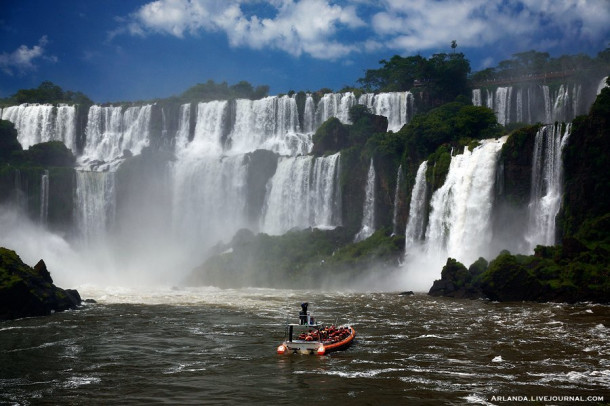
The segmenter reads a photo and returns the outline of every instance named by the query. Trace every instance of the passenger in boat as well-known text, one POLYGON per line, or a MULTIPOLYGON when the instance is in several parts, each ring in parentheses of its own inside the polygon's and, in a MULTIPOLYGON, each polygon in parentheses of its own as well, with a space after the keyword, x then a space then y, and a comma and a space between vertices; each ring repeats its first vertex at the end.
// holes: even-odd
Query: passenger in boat
POLYGON ((307 314, 308 302, 305 302, 301 304, 301 306, 302 310, 299 312, 300 324, 303 325, 307 324, 307 314))

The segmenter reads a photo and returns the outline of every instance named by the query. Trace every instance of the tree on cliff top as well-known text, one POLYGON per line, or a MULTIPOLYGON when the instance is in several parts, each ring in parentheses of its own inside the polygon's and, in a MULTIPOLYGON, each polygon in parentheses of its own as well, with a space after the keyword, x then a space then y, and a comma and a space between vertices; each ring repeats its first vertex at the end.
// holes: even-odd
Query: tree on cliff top
POLYGON ((428 101, 423 108, 428 109, 450 102, 460 95, 469 96, 469 89, 467 79, 470 69, 470 64, 463 53, 453 53, 449 54, 445 53, 436 54, 428 59, 420 56, 401 57, 395 54, 389 61, 383 60, 379 62, 383 66, 378 69, 367 69, 363 78, 357 80, 362 85, 365 91, 377 91, 381 92, 398 91, 408 91, 418 88, 426 92, 428 101))
POLYGON ((269 86, 265 85, 254 87, 247 81, 241 81, 236 84, 229 86, 227 82, 217 83, 209 79, 206 83, 200 83, 187 89, 179 98, 185 102, 219 100, 223 100, 239 98, 256 100, 268 96, 269 86))
POLYGON ((31 89, 20 89, 12 96, 7 100, 9 104, 38 103, 42 103, 57 104, 61 103, 74 104, 89 105, 94 104, 87 96, 80 92, 65 91, 59 86, 49 81, 44 81, 37 88, 31 89))

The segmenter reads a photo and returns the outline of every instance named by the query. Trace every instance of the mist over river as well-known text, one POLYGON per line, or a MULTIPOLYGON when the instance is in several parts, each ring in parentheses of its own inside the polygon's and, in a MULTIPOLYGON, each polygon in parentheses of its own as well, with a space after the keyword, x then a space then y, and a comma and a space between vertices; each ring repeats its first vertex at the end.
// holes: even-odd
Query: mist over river
POLYGON ((610 400, 610 306, 588 304, 501 303, 428 297, 421 293, 412 296, 384 293, 329 292, 261 289, 224 290, 215 288, 157 289, 100 288, 90 285, 77 287, 84 297, 96 299, 97 304, 88 304, 79 310, 0 323, 0 404, 296 404, 423 404, 512 404, 511 397, 549 396, 564 399, 610 400), (275 349, 284 337, 283 326, 289 316, 293 321, 304 299, 319 321, 330 323, 351 322, 357 331, 356 343, 346 351, 325 356, 277 355, 275 349))

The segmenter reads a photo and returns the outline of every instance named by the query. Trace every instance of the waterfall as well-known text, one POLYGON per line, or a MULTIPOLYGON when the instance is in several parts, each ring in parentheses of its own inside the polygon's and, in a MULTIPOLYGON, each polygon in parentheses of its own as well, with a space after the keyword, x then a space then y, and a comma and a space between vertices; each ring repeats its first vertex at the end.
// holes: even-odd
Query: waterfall
MULTIPOLYGON (((258 100, 248 100, 242 99, 236 100, 235 113, 235 121, 230 137, 230 153, 245 153, 260 149, 267 149, 285 155, 308 154, 312 147, 311 134, 302 133, 299 128, 299 123, 297 106, 295 97, 284 96, 280 97, 269 97, 258 100)), ((306 127, 310 126, 309 122, 306 122, 306 127)))
POLYGON ((315 132, 316 128, 315 123, 315 104, 312 96, 307 94, 306 98, 303 117, 303 133, 311 133, 315 132))
POLYGON ((599 83, 596 90, 596 95, 599 95, 604 88, 608 86, 606 83, 608 76, 607 76, 603 78, 602 79, 599 83))
POLYGON ((367 177, 367 181, 365 189, 365 199, 363 209, 363 215, 361 228, 355 237, 355 242, 361 241, 371 236, 375 231, 375 179, 376 175, 372 158, 371 161, 367 177))
POLYGON ((89 108, 87 126, 85 131, 86 141, 83 154, 78 160, 79 166, 89 170, 116 170, 122 161, 125 150, 134 155, 139 154, 143 148, 149 145, 149 135, 151 112, 151 105, 128 107, 124 112, 122 107, 103 107, 95 105, 89 108))
POLYGON ((314 160, 312 179, 309 195, 310 202, 310 226, 320 228, 333 228, 342 224, 341 217, 341 201, 339 180, 339 172, 340 152, 326 157, 319 157, 314 160))
POLYGON ((93 244, 105 240, 109 227, 113 224, 115 216, 116 201, 115 182, 115 172, 101 172, 77 170, 76 175, 75 208, 75 217, 76 223, 79 233, 83 238, 86 244, 93 244))
POLYGON ((504 125, 517 122, 532 124, 540 122, 549 124, 558 121, 570 121, 580 114, 586 114, 587 110, 594 100, 595 91, 599 92, 601 83, 596 89, 593 84, 582 84, 578 83, 570 84, 564 83, 554 90, 545 85, 522 84, 517 87, 498 87, 494 90, 473 89, 472 102, 475 106, 484 105, 493 110, 496 114, 499 123, 504 125))
POLYGON ((571 125, 567 125, 563 134, 561 124, 543 126, 536 134, 533 156, 531 194, 528 209, 529 216, 528 229, 526 233, 526 240, 531 251, 539 244, 548 246, 555 244, 555 218, 560 208, 562 189, 562 151, 570 134, 571 125))
POLYGON ((514 121, 518 123, 524 122, 523 121, 523 91, 522 87, 517 89, 516 98, 516 117, 514 121))
POLYGON ((46 225, 48 220, 48 214, 49 192, 49 171, 44 169, 41 179, 41 192, 40 197, 41 195, 40 210, 40 222, 42 225, 46 225))
POLYGON ((75 106, 61 105, 57 107, 49 104, 23 104, 18 106, 12 106, 4 108, 0 117, 4 120, 10 121, 14 124, 18 134, 18 140, 24 149, 28 149, 33 145, 43 142, 54 141, 62 141, 66 146, 74 151, 75 135, 76 130, 75 121, 76 110, 75 106))
POLYGON ((184 104, 180 106, 179 115, 178 128, 176 133, 175 144, 175 151, 176 153, 184 151, 189 141, 190 127, 191 104, 184 104))
POLYGON ((323 96, 318 103, 315 115, 316 119, 316 128, 318 127, 327 120, 332 117, 337 117, 343 124, 351 124, 349 117, 349 109, 357 103, 357 101, 353 93, 349 92, 345 93, 328 93, 323 96))
POLYGON ((77 107, 63 104, 57 107, 57 113, 55 123, 55 140, 60 140, 74 153, 76 153, 76 108, 77 107))
POLYGON ((204 155, 200 157, 187 157, 176 162, 172 170, 173 188, 172 214, 174 233, 179 241, 199 247, 208 247, 220 240, 229 240, 237 230, 247 225, 245 210, 247 195, 247 166, 242 155, 226 157, 204 155))
POLYGON ((228 113, 227 109, 228 103, 225 101, 209 101, 211 102, 198 103, 196 121, 193 139, 189 146, 188 150, 190 155, 205 156, 221 156, 223 149, 222 142, 225 120, 228 113))
POLYGON ((392 220, 393 230, 392 234, 395 235, 397 234, 397 222, 399 203, 399 196, 400 186, 403 178, 402 171, 402 165, 400 165, 397 172, 395 192, 394 195, 393 213, 392 220))
POLYGON ((367 106, 373 114, 383 116, 388 119, 388 131, 398 132, 403 126, 409 122, 412 117, 414 110, 414 99, 411 92, 387 92, 389 93, 371 94, 362 94, 358 100, 358 103, 367 106))
POLYGON ((426 174, 427 170, 427 161, 423 161, 420 165, 417 172, 415 182, 412 191, 408 222, 406 226, 405 237, 405 253, 412 247, 423 240, 425 231, 427 192, 426 174))
POLYGON ((463 153, 452 157, 447 177, 443 186, 433 193, 430 205, 431 209, 428 226, 426 232, 426 249, 430 255, 455 258, 464 263, 469 264, 475 261, 478 257, 487 255, 487 243, 491 238, 491 211, 493 203, 493 193, 497 161, 501 148, 505 141, 506 137, 499 140, 485 140, 471 152, 467 147, 463 153))
POLYGON ((510 122, 510 111, 512 91, 512 87, 499 87, 496 91, 495 103, 497 119, 500 124, 505 125, 510 122))
POLYGON ((479 89, 473 89, 472 92, 472 104, 475 106, 481 106, 482 104, 481 94, 481 90, 479 89))
POLYGON ((281 234, 293 228, 305 228, 309 227, 332 228, 341 224, 340 211, 340 199, 338 179, 340 153, 325 157, 314 158, 310 156, 284 157, 280 158, 276 172, 267 185, 267 190, 261 224, 262 231, 271 234, 281 234))

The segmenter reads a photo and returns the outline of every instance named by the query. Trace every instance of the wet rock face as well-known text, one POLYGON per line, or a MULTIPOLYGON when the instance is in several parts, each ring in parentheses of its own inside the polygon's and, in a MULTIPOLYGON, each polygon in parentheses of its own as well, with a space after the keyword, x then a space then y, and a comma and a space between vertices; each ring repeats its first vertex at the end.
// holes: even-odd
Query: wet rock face
POLYGON ((0 247, 0 320, 8 320, 26 317, 41 316, 70 309, 74 309, 82 303, 79 293, 75 290, 64 290, 54 285, 50 273, 41 259, 33 268, 23 263, 15 251, 0 247))

